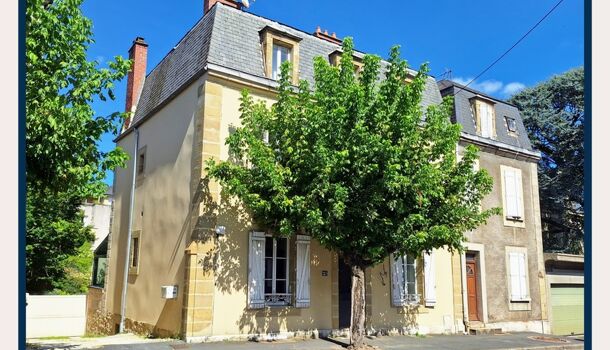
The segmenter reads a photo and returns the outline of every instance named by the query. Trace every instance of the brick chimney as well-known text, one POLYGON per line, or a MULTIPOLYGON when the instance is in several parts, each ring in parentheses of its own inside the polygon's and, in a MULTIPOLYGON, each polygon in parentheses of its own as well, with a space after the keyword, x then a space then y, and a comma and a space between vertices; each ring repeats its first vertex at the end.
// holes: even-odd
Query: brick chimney
POLYGON ((204 0, 204 15, 207 14, 210 9, 217 3, 221 3, 228 6, 238 9, 242 9, 243 5, 242 3, 234 0, 204 0))
MULTIPOLYGON (((144 40, 142 37, 136 37, 129 51, 129 59, 132 60, 132 68, 128 74, 125 110, 127 112, 134 112, 139 99, 140 95, 146 75, 147 57, 148 44, 144 40)), ((129 127, 131 121, 131 117, 125 121, 125 128, 129 127)))
POLYGON ((336 33, 329 34, 327 30, 322 31, 320 27, 319 25, 313 35, 319 38, 335 44, 341 45, 342 44, 342 40, 338 38, 337 39, 336 33))

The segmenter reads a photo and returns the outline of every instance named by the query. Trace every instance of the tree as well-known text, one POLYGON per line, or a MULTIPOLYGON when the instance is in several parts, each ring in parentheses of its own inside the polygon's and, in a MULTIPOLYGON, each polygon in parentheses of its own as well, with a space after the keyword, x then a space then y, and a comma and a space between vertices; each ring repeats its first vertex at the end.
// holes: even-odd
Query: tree
POLYGON ((116 132, 125 116, 121 113, 114 113, 108 116, 96 116, 90 104, 96 99, 102 100, 113 99, 114 81, 122 79, 130 68, 130 61, 118 57, 105 68, 98 68, 98 62, 86 60, 86 50, 92 42, 92 22, 81 13, 82 0, 32 0, 27 2, 26 11, 26 288, 29 292, 39 293, 51 290, 53 283, 62 279, 65 275, 64 261, 93 237, 89 227, 84 227, 79 207, 85 198, 102 196, 105 190, 104 179, 107 172, 124 163, 127 155, 119 148, 106 153, 98 150, 97 143, 104 132, 116 132))
POLYGON ((314 60, 315 84, 312 90, 306 81, 301 81, 298 88, 291 87, 288 62, 282 66, 277 102, 270 109, 262 102, 256 103, 246 90, 241 94, 241 125, 227 138, 231 160, 207 163, 208 174, 219 181, 227 193, 240 199, 251 214, 255 224, 276 235, 309 234, 326 248, 336 252, 352 270, 352 302, 351 343, 354 348, 363 347, 365 314, 364 269, 384 261, 391 254, 418 253, 435 248, 462 249, 463 233, 484 222, 495 210, 479 210, 480 199, 492 190, 492 181, 485 171, 473 171, 476 150, 469 146, 462 161, 456 162, 456 147, 461 126, 450 124, 451 100, 446 100, 439 106, 431 106, 423 113, 420 103, 425 84, 427 67, 423 65, 412 82, 407 83, 407 63, 400 59, 398 47, 392 48, 384 81, 379 83, 380 58, 372 55, 364 56, 364 68, 358 78, 354 72, 352 39, 344 39, 340 68, 332 66, 323 57, 314 60))
POLYGON ((584 69, 580 67, 556 76, 532 88, 526 89, 512 97, 509 101, 520 109, 524 117, 524 123, 533 144, 542 154, 538 169, 540 184, 540 201, 542 216, 544 243, 545 250, 560 251, 578 254, 583 254, 584 224, 584 111, 584 69))

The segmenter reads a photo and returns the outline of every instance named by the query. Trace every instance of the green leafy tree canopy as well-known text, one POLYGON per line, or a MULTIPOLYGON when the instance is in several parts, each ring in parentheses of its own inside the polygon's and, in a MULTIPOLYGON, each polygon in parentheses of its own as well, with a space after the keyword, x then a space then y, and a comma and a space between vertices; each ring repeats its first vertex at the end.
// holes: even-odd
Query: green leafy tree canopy
POLYGON ((102 100, 113 99, 114 82, 123 78, 130 68, 130 62, 118 56, 104 68, 98 68, 99 62, 87 60, 86 53, 92 41, 92 22, 81 13, 82 0, 30 0, 26 6, 26 195, 26 287, 29 292, 43 292, 52 289, 54 281, 60 280, 65 274, 65 266, 61 263, 92 237, 89 229, 83 226, 79 206, 85 198, 103 196, 106 187, 103 181, 107 172, 122 164, 127 156, 120 148, 105 153, 99 150, 97 143, 105 132, 117 132, 124 117, 123 113, 114 113, 108 116, 95 116, 91 103, 97 99, 102 100))
POLYGON ((542 216, 544 244, 545 250, 582 254, 584 234, 584 82, 584 69, 580 67, 554 77, 532 88, 526 89, 512 97, 509 101, 517 106, 522 112, 525 126, 534 145, 542 154, 538 169, 540 185, 540 200, 542 216))
POLYGON ((456 147, 461 126, 450 123, 451 101, 446 99, 441 105, 421 109, 421 100, 427 77, 427 66, 423 65, 413 80, 407 84, 407 63, 400 58, 398 47, 392 48, 384 79, 379 83, 378 76, 382 62, 378 56, 365 55, 363 69, 356 75, 353 64, 353 41, 349 37, 343 41, 343 52, 339 67, 330 65, 322 56, 314 59, 315 84, 312 89, 305 80, 297 87, 291 86, 289 63, 283 64, 277 102, 270 109, 262 102, 257 102, 244 90, 241 100, 241 125, 227 139, 231 159, 217 163, 208 161, 208 174, 218 180, 230 195, 237 196, 251 213, 257 226, 277 235, 309 234, 327 249, 334 251, 351 267, 353 283, 351 340, 354 347, 363 346, 364 326, 364 269, 381 262, 391 254, 415 254, 436 248, 462 249, 463 232, 475 229, 497 210, 480 210, 479 204, 482 197, 492 190, 492 181, 486 171, 473 171, 476 149, 469 146, 460 162, 456 158, 456 147))

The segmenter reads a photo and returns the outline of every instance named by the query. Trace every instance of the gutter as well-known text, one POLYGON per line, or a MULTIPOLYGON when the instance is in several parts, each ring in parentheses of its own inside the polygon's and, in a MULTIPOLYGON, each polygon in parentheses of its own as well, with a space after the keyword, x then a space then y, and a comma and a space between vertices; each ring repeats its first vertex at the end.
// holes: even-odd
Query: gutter
POLYGON ((502 143, 498 141, 466 133, 462 131, 460 135, 460 141, 464 141, 486 148, 491 149, 497 151, 494 153, 508 153, 516 158, 520 157, 530 159, 536 161, 540 160, 542 154, 538 151, 532 151, 522 148, 502 143))
POLYGON ((129 216, 127 238, 127 242, 125 260, 123 281, 122 290, 121 304, 119 333, 125 333, 125 317, 128 279, 130 260, 131 245, 133 221, 133 210, 135 198, 135 188, 137 169, 138 164, 137 163, 138 158, 137 154, 139 146, 139 132, 137 128, 134 128, 135 135, 134 146, 134 151, 132 179, 129 208, 129 216))

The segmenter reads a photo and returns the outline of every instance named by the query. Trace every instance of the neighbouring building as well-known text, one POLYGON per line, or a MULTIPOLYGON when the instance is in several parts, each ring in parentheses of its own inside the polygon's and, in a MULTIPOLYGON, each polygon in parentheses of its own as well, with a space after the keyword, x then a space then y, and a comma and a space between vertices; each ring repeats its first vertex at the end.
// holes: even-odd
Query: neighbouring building
POLYGON ((585 259, 583 255, 576 255, 561 253, 544 253, 545 264, 547 276, 549 294, 549 317, 551 321, 551 333, 557 335, 567 335, 584 334, 584 285, 585 281, 584 272, 584 265, 585 259))
MULTIPOLYGON (((332 64, 337 61, 341 40, 318 29, 313 34, 243 11, 240 3, 230 0, 205 0, 204 15, 147 76, 146 71, 148 46, 142 37, 135 39, 129 53, 135 64, 128 78, 126 110, 134 113, 115 142, 136 161, 115 172, 114 220, 108 246, 106 309, 116 325, 120 319, 124 273, 127 262, 126 326, 132 331, 182 337, 189 341, 272 336, 325 334, 343 329, 349 325, 351 284, 348 271, 338 257, 305 235, 289 239, 272 237, 254 227, 240 206, 222 197, 220 185, 206 180, 204 162, 210 159, 228 159, 228 149, 224 142, 232 129, 240 123, 239 100, 241 91, 248 88, 254 98, 271 105, 276 99, 278 66, 287 59, 293 63, 293 80, 313 80, 313 57, 327 57, 332 64)), ((367 328, 372 332, 451 333, 462 332, 475 325, 468 315, 466 292, 467 272, 472 252, 477 265, 487 255, 487 273, 482 263, 483 284, 477 284, 478 316, 483 325, 491 321, 504 328, 521 327, 539 331, 533 324, 547 319, 541 312, 540 286, 544 286, 544 267, 537 246, 540 237, 535 157, 528 142, 522 149, 490 138, 479 143, 492 147, 493 151, 482 152, 481 165, 495 169, 492 173, 497 183, 487 205, 502 205, 500 165, 522 169, 527 196, 522 219, 509 218, 511 225, 505 225, 506 217, 493 219, 488 226, 472 233, 469 253, 460 257, 440 248, 427 255, 394 257, 366 271, 367 328), (506 297, 511 289, 504 262, 513 259, 518 265, 525 250, 524 266, 530 266, 528 285, 517 301, 506 297), (489 241, 487 236, 500 237, 504 234, 515 239, 500 246, 489 241), (495 148, 514 150, 525 158, 503 154, 495 148), (493 312, 506 309, 497 317, 493 312)), ((442 102, 441 92, 434 78, 428 76, 421 107, 442 102)), ((356 63, 364 55, 355 52, 356 63)))
POLYGON ((501 215, 491 217, 486 224, 467 234, 467 252, 462 258, 463 317, 469 328, 498 329, 505 331, 522 331, 549 332, 547 312, 547 299, 541 228, 537 166, 541 154, 532 148, 518 109, 513 105, 451 81, 443 80, 438 83, 442 96, 454 96, 453 121, 462 125, 461 139, 458 146, 458 156, 468 144, 479 148, 478 167, 487 170, 494 180, 494 190, 480 203, 485 208, 501 207, 501 215))
POLYGON ((92 285, 96 286, 103 287, 106 267, 106 259, 107 243, 111 225, 113 205, 113 190, 112 186, 108 186, 105 195, 99 198, 89 198, 81 205, 84 215, 84 224, 92 227, 95 237, 94 241, 91 248, 94 253, 92 280, 92 285))

